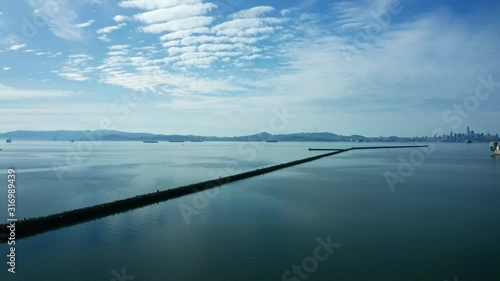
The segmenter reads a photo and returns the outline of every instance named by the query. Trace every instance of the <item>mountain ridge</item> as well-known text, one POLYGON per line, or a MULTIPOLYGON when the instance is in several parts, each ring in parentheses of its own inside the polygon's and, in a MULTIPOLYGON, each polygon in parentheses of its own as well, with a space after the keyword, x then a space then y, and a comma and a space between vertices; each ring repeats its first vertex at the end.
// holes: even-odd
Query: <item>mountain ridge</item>
POLYGON ((67 141, 71 140, 80 141, 93 140, 116 141, 142 141, 146 140, 167 141, 345 141, 356 140, 363 141, 369 138, 360 135, 346 136, 339 135, 327 132, 307 133, 303 132, 299 133, 283 134, 273 134, 266 132, 250 135, 226 137, 209 136, 187 135, 171 134, 173 135, 145 133, 135 133, 112 130, 66 130, 44 131, 17 130, 0 134, 0 138, 5 139, 9 138, 17 140, 48 141, 67 141))

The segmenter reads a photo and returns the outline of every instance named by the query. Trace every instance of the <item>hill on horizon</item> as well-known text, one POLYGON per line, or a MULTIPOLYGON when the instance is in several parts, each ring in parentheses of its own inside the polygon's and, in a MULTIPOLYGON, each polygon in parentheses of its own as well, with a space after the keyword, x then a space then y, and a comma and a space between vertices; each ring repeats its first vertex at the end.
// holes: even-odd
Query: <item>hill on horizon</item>
POLYGON ((19 140, 46 141, 68 141, 72 140, 79 141, 95 140, 114 141, 141 141, 146 140, 169 141, 262 141, 343 141, 358 140, 362 141, 369 138, 357 135, 353 136, 343 136, 328 132, 308 133, 272 134, 265 132, 251 135, 227 137, 187 135, 171 135, 144 133, 133 133, 111 130, 77 130, 37 131, 19 130, 0 134, 0 138, 6 139, 9 138, 19 140))

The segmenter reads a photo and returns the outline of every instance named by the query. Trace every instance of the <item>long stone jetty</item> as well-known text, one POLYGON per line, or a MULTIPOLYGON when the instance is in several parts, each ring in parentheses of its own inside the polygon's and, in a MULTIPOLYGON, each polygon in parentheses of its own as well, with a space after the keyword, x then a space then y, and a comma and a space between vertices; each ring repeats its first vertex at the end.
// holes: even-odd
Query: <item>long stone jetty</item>
MULTIPOLYGON (((51 215, 15 221, 15 234, 16 239, 31 236, 64 227, 74 225, 142 207, 156 203, 199 192, 233 182, 261 175, 289 167, 313 161, 322 158, 348 151, 350 149, 346 149, 306 158, 285 163, 228 176, 165 190, 145 194, 125 199, 83 208, 68 211, 51 215)), ((8 238, 9 228, 7 228, 8 224, 0 224, 0 243, 5 243, 8 238)))
POLYGON ((346 149, 325 148, 310 148, 307 150, 312 151, 336 151, 349 150, 353 150, 382 149, 389 149, 408 148, 415 148, 428 147, 428 145, 403 145, 401 146, 367 146, 353 147, 346 149))
MULTIPOLYGON (((149 193, 125 199, 83 208, 68 211, 46 216, 19 220, 15 222, 15 238, 17 239, 31 236, 43 233, 49 231, 93 220, 153 204, 210 189, 233 182, 269 173, 278 170, 317 160, 326 157, 346 152, 351 150, 366 149, 382 149, 401 148, 424 147, 426 146, 388 146, 384 147, 355 147, 343 149, 308 149, 312 151, 322 151, 331 150, 332 152, 289 162, 262 168, 229 176, 196 183, 175 188, 149 193)), ((8 239, 12 229, 6 227, 10 224, 0 224, 0 243, 5 243, 8 239)))

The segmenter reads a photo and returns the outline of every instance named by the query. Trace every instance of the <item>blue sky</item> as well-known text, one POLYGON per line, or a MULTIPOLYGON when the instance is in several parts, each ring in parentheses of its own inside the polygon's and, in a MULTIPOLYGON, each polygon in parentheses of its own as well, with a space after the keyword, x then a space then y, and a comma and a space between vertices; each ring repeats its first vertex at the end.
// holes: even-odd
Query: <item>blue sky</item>
POLYGON ((500 87, 493 86, 500 78, 499 60, 500 40, 500 1, 405 1, 401 0, 331 1, 309 0, 302 1, 182 0, 20 0, 0 3, 0 132, 15 130, 58 130, 99 129, 104 122, 114 130, 174 134, 221 135, 241 135, 270 130, 270 122, 285 111, 292 117, 274 133, 325 131, 343 134, 418 136, 429 135, 437 128, 464 132, 467 125, 478 131, 499 132, 500 87), (475 97, 478 86, 483 92, 482 100, 475 97))

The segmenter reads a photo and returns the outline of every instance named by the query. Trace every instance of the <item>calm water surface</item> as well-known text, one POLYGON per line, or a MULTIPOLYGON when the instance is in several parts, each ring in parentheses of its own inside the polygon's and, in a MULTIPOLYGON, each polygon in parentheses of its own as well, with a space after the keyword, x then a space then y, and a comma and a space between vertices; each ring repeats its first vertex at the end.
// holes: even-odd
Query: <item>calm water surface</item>
MULTIPOLYGON (((364 151, 353 151, 223 186, 206 194, 191 195, 90 222, 46 233, 17 241, 16 276, 7 273, 7 244, 0 244, 0 251, 4 266, 0 273, 0 280, 118 280, 114 273, 124 271, 135 280, 282 280, 283 274, 294 266, 301 266, 306 258, 313 256, 320 238, 340 244, 326 260, 319 262, 312 272, 291 273, 283 280, 454 280, 500 280, 500 209, 500 158, 492 156, 487 144, 436 144, 435 152, 425 156, 423 164, 414 166, 391 190, 384 176, 388 171, 397 175, 402 160, 417 155, 416 149, 364 151), (195 212, 183 216, 182 208, 195 212)), ((82 156, 74 153, 83 144, 58 142, 14 142, 0 146, 0 177, 5 178, 0 198, 6 208, 0 208, 0 220, 6 221, 7 184, 6 169, 15 168, 17 172, 17 217, 34 217, 96 204, 248 170, 319 154, 307 151, 309 147, 349 148, 353 143, 229 143, 223 142, 146 144, 129 142, 103 142, 82 156)))

